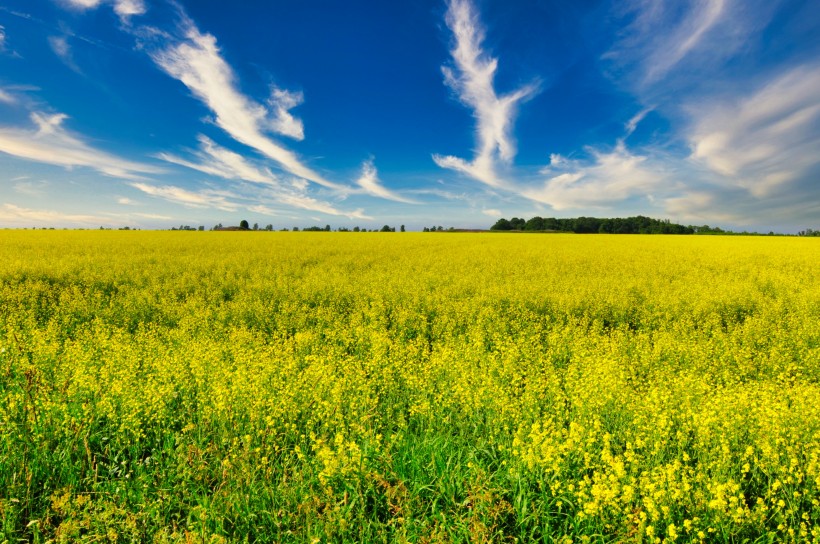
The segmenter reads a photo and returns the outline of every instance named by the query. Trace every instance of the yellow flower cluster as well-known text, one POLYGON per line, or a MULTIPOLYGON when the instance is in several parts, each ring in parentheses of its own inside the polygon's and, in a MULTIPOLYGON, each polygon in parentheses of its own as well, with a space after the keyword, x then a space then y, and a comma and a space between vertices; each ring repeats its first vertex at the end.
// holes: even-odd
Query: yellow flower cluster
POLYGON ((118 534, 141 540, 171 541, 312 540, 608 540, 655 542, 820 541, 820 244, 811 238, 460 234, 45 232, 4 231, 0 241, 0 539, 63 539, 118 534))

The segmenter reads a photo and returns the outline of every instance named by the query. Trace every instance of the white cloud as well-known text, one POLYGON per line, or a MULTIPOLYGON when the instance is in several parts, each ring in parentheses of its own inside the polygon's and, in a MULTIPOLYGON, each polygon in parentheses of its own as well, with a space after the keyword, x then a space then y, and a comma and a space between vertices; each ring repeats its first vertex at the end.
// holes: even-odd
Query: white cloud
POLYGON ((14 184, 13 188, 15 192, 28 196, 38 198, 42 197, 46 195, 46 189, 49 184, 44 181, 25 181, 21 180, 14 184))
POLYGON ((511 132, 518 105, 535 94, 537 86, 532 84, 498 97, 494 88, 494 81, 498 60, 486 55, 482 48, 485 33, 475 10, 469 0, 450 0, 445 21, 455 37, 455 47, 450 51, 455 67, 442 67, 445 81, 463 103, 472 109, 476 120, 476 138, 478 148, 472 162, 453 156, 434 155, 433 159, 440 167, 460 171, 490 186, 501 187, 508 185, 497 175, 497 162, 510 164, 516 153, 516 147, 511 132))
POLYGON ((314 211, 336 216, 344 216, 353 219, 359 219, 366 220, 372 218, 364 214, 363 209, 358 209, 351 211, 346 211, 340 210, 328 203, 320 201, 312 197, 294 192, 280 193, 272 195, 275 200, 284 204, 305 210, 314 211))
POLYGON ((189 161, 168 153, 159 153, 157 157, 169 162, 200 171, 207 174, 231 180, 240 180, 258 183, 274 184, 278 183, 276 176, 270 170, 255 166, 241 155, 218 145, 210 139, 203 135, 199 135, 200 151, 194 153, 197 162, 189 161))
POLYGON ((722 178, 724 184, 743 187, 758 197, 765 197, 782 186, 800 179, 802 175, 820 163, 820 65, 802 65, 774 78, 769 83, 744 97, 735 97, 724 103, 699 103, 688 107, 694 121, 689 137, 693 159, 705 165, 722 178))
POLYGON ((633 116, 625 125, 625 129, 626 133, 623 138, 624 140, 634 133, 640 123, 654 108, 652 107, 646 107, 633 116))
POLYGON ((144 14, 147 11, 143 0, 116 0, 114 3, 114 11, 122 18, 127 18, 131 16, 144 14))
POLYGON ((146 14, 147 11, 144 0, 63 0, 63 3, 68 7, 81 10, 95 9, 104 3, 112 5, 115 12, 123 22, 127 22, 131 16, 146 14))
POLYGON ((259 191, 244 195, 233 192, 210 189, 199 190, 195 191, 172 185, 157 186, 138 182, 130 184, 135 188, 149 195, 191 208, 211 208, 231 212, 241 209, 247 209, 258 212, 265 201, 272 201, 301 209, 320 212, 330 215, 364 219, 369 219, 361 209, 350 211, 340 210, 330 204, 307 195, 304 188, 297 183, 275 187, 267 187, 259 191))
POLYGON ((554 155, 549 167, 542 170, 542 174, 550 176, 540 188, 522 190, 522 196, 549 205, 556 210, 602 207, 606 207, 636 196, 644 196, 664 186, 668 181, 665 173, 649 161, 648 157, 632 154, 620 140, 614 150, 605 153, 591 148, 592 162, 572 161, 554 155))
MULTIPOLYGON (((726 11, 727 0, 702 0, 695 3, 690 11, 685 15, 671 32, 666 33, 656 45, 645 64, 645 81, 651 82, 662 77, 688 54, 695 49, 709 31, 714 28, 726 11)), ((643 13, 655 14, 661 10, 651 9, 643 13)), ((651 20, 644 23, 650 26, 658 22, 651 20)))
POLYGON ((143 218, 147 219, 170 220, 174 218, 164 215, 159 214, 147 213, 132 213, 131 216, 143 218))
POLYGON ((490 217, 496 218, 497 217, 501 217, 504 213, 497 209, 482 209, 481 213, 490 217))
POLYGON ((642 100, 655 102, 661 97, 673 101, 683 92, 695 92, 725 77, 725 63, 739 52, 750 50, 751 39, 768 25, 782 0, 682 0, 674 2, 661 2, 653 0, 625 0, 615 4, 615 9, 628 22, 614 45, 603 57, 609 64, 613 78, 620 84, 624 83, 638 93, 642 100))
POLYGON ((404 192, 409 194, 420 195, 430 195, 447 200, 458 201, 470 201, 471 197, 465 192, 460 193, 439 189, 409 189, 404 192))
POLYGON ((272 114, 269 124, 270 129, 280 134, 299 140, 304 140, 304 129, 302 121, 294 117, 289 110, 303 103, 304 97, 302 92, 292 92, 274 87, 271 92, 271 96, 268 103, 272 110, 272 114))
POLYGON ((65 4, 71 7, 79 9, 90 9, 98 7, 102 2, 102 0, 64 0, 65 4))
POLYGON ((384 187, 378 178, 378 173, 371 159, 362 165, 362 173, 357 181, 357 185, 367 194, 389 200, 406 203, 414 204, 416 202, 384 187))
POLYGON ((72 51, 66 36, 52 36, 47 39, 52 50, 60 59, 65 65, 75 72, 80 73, 80 70, 73 57, 72 51))
POLYGON ((208 189, 200 191, 190 191, 180 187, 169 185, 157 186, 139 182, 130 183, 135 188, 149 195, 157 197, 192 208, 212 208, 230 212, 235 211, 241 207, 240 204, 227 199, 236 196, 229 193, 208 189))
POLYGON ((67 117, 65 114, 47 114, 40 112, 33 112, 30 117, 36 128, 32 129, 13 127, 0 127, 0 151, 24 159, 66 167, 89 167, 109 176, 128 179, 139 179, 142 174, 158 174, 164 171, 153 166, 126 160, 91 146, 62 126, 67 117))
POLYGON ((0 87, 0 102, 10 105, 14 105, 17 101, 14 96, 9 93, 0 87))
MULTIPOLYGON (((238 89, 234 72, 221 55, 214 36, 201 33, 191 20, 185 20, 183 27, 185 38, 169 47, 153 52, 151 56, 158 66, 168 74, 182 83, 215 114, 214 122, 237 141, 254 149, 276 162, 285 170, 292 174, 330 188, 341 189, 339 185, 333 183, 302 163, 296 154, 274 141, 264 133, 278 124, 280 129, 290 130, 292 134, 296 130, 294 123, 282 125, 282 109, 289 116, 281 97, 273 112, 242 94, 238 89)), ((293 102, 293 95, 288 94, 289 100, 293 102)))
MULTIPOLYGON (((41 210, 21 207, 5 202, 0 208, 0 222, 7 226, 14 226, 21 227, 34 225, 38 226, 55 227, 72 226, 95 227, 107 225, 112 221, 110 217, 92 215, 88 214, 78 214, 66 213, 53 210, 41 210)), ((115 220, 116 225, 123 224, 122 220, 115 220)))
MULTIPOLYGON (((632 0, 619 5, 619 9, 635 17, 623 33, 623 36, 604 57, 618 64, 632 68, 640 88, 650 85, 662 79, 688 56, 707 48, 705 44, 712 44, 708 47, 713 59, 722 58, 725 49, 735 47, 730 32, 722 32, 719 43, 713 44, 707 39, 728 16, 731 0, 684 0, 674 3, 661 3, 650 0, 632 0)), ((729 19, 739 25, 739 16, 729 19)))
POLYGON ((138 202, 126 197, 120 197, 117 199, 117 203, 123 205, 138 205, 138 202))
MULTIPOLYGON (((246 201, 271 201, 301 209, 317 211, 331 215, 355 218, 366 218, 361 210, 348 211, 340 210, 331 204, 312 197, 308 195, 309 184, 303 178, 293 178, 287 184, 268 170, 254 165, 242 156, 218 145, 205 136, 200 135, 201 151, 195 153, 198 162, 188 161, 166 153, 158 155, 161 159, 225 179, 252 182, 264 185, 264 189, 242 197, 234 196, 246 201)), ((180 203, 195 203, 197 199, 208 194, 198 193, 193 196, 175 191, 157 191, 153 189, 153 194, 180 203)), ((248 206, 249 211, 260 211, 248 206)))

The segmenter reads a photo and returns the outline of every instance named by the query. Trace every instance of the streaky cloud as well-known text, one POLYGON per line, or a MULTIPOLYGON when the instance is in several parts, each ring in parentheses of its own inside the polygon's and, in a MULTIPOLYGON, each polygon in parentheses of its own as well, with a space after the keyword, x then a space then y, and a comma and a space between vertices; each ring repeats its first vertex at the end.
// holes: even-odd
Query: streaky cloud
POLYGON ((160 186, 137 182, 133 182, 131 186, 151 196, 159 197, 168 201, 192 208, 212 208, 228 212, 232 212, 237 210, 242 206, 238 203, 230 200, 234 195, 228 192, 209 189, 198 191, 192 191, 181 187, 170 185, 164 185, 160 186))
POLYGON ((411 199, 405 197, 385 187, 379 180, 377 170, 372 160, 368 160, 362 166, 362 173, 356 183, 366 194, 393 201, 411 204, 416 204, 417 202, 411 199))
MULTIPOLYGON (((181 26, 183 38, 168 46, 152 52, 151 57, 158 66, 169 75, 182 83, 215 114, 214 123, 238 142, 256 150, 277 163, 287 172, 329 188, 339 189, 343 187, 326 179, 301 161, 296 154, 273 140, 265 132, 281 126, 283 104, 281 96, 274 112, 244 95, 238 90, 235 73, 222 56, 214 36, 201 33, 193 22, 185 16, 181 26)), ((288 129, 292 136, 296 129, 291 122, 288 129)), ((288 95, 292 103, 293 97, 288 95)))
POLYGON ((42 112, 32 112, 29 116, 35 128, 0 127, 0 151, 23 159, 70 168, 75 167, 87 167, 111 177, 127 179, 142 179, 144 174, 161 174, 164 170, 151 165, 130 161, 91 146, 79 136, 65 129, 63 125, 68 116, 64 114, 50 114, 42 112))
MULTIPOLYGON (((688 56, 692 55, 709 42, 710 33, 725 19, 730 11, 731 0, 685 0, 675 3, 663 3, 650 0, 630 0, 619 5, 618 9, 634 17, 624 31, 622 36, 603 57, 621 66, 628 67, 630 72, 629 77, 635 81, 638 87, 646 87, 661 80, 688 56)), ((734 46, 723 35, 723 41, 712 49, 714 57, 721 57, 723 49, 734 46)))
POLYGON ((82 10, 96 9, 103 4, 110 4, 123 23, 127 23, 132 16, 141 15, 145 14, 147 11, 144 0, 61 0, 63 4, 71 8, 82 10))
POLYGON ((442 70, 446 83, 456 94, 461 102, 472 109, 476 120, 476 153, 471 162, 454 156, 434 154, 433 159, 438 166, 458 171, 492 187, 504 187, 508 185, 499 175, 496 167, 498 162, 510 164, 516 153, 515 141, 512 136, 512 127, 518 105, 535 94, 538 89, 538 84, 530 84, 500 96, 495 91, 494 80, 499 60, 487 55, 481 47, 486 33, 470 0, 450 0, 445 20, 454 37, 455 44, 451 52, 454 67, 444 66, 442 70))
POLYGON ((689 137, 693 160, 705 165, 716 174, 721 184, 735 185, 747 189, 756 197, 767 197, 784 186, 800 181, 805 174, 820 164, 820 64, 805 64, 793 68, 772 78, 764 85, 749 94, 737 96, 725 101, 716 100, 695 102, 688 107, 692 120, 692 128, 689 137))
MULTIPOLYGON (((187 160, 168 153, 161 153, 156 156, 162 160, 227 180, 249 182, 263 185, 264 188, 248 196, 246 200, 271 201, 301 209, 354 218, 366 218, 361 210, 347 211, 341 210, 329 203, 319 200, 308 195, 309 184, 302 178, 294 178, 288 181, 274 174, 267 169, 255 165, 243 156, 220 146, 204 135, 199 135, 200 151, 194 153, 197 162, 187 160)), ((152 194, 180 202, 179 192, 165 192, 161 194, 156 191, 152 194)), ((251 211, 258 211, 247 207, 251 211)))
POLYGON ((82 73, 75 61, 68 40, 67 36, 52 36, 48 38, 49 46, 55 54, 68 68, 77 73, 82 73))
MULTIPOLYGON (((18 206, 10 203, 4 203, 0 208, 0 222, 7 226, 28 227, 34 223, 38 225, 55 227, 60 226, 74 226, 95 227, 112 223, 112 218, 104 215, 80 214, 67 213, 54 210, 35 209, 18 206)), ((121 218, 114 219, 115 224, 126 224, 121 218)))
POLYGON ((200 151, 194 152, 197 162, 190 161, 169 153, 160 153, 156 156, 165 161, 229 180, 239 180, 267 184, 278 184, 278 179, 270 170, 253 165, 242 155, 217 145, 214 141, 203 135, 199 135, 200 151))
POLYGON ((302 92, 292 92, 273 86, 268 103, 272 111, 269 123, 270 129, 277 133, 299 140, 304 140, 304 127, 301 119, 295 118, 289 111, 304 102, 304 96, 302 92))
POLYGON ((620 139, 614 149, 607 152, 594 149, 588 149, 592 157, 591 161, 570 160, 556 155, 552 155, 550 165, 542 170, 542 174, 548 177, 541 187, 523 190, 522 196, 550 206, 556 210, 595 208, 605 208, 629 198, 645 196, 668 185, 667 175, 646 156, 637 155, 628 150, 620 139))
POLYGON ((0 88, 0 103, 4 103, 10 105, 16 104, 17 100, 13 95, 9 93, 4 89, 0 88))

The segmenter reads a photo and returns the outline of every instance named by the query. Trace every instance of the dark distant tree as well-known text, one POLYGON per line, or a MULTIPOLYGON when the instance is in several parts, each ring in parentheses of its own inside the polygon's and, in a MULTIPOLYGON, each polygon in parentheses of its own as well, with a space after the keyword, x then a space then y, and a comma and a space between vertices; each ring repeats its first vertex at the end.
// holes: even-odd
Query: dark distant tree
POLYGON ((273 225, 271 224, 269 224, 265 226, 265 230, 268 231, 273 231, 273 225))
POLYGON ((406 232, 405 225, 401 225, 400 228, 400 232, 406 232))
POLYGON ((243 219, 240 223, 239 226, 240 229, 245 230, 249 230, 249 225, 248 221, 243 219))
POLYGON ((544 218, 537 216, 526 221, 524 228, 524 230, 531 231, 540 231, 545 230, 544 225, 544 218))
POLYGON ((429 227, 424 227, 422 232, 430 232, 430 231, 429 227))
POLYGON ((510 220, 510 224, 513 230, 524 230, 524 229, 526 225, 526 221, 525 220, 521 218, 514 217, 510 220))
POLYGON ((380 231, 383 232, 391 232, 391 227, 388 225, 384 225, 381 229, 380 231))
POLYGON ((329 224, 327 225, 326 225, 324 230, 327 232, 330 232, 331 230, 331 228, 329 224))
POLYGON ((512 230, 512 226, 509 220, 503 218, 499 218, 495 224, 491 226, 490 230, 507 231, 512 230))
POLYGON ((353 228, 353 232, 360 232, 360 227, 356 226, 354 227, 353 228))
POLYGON ((294 226, 292 230, 295 232, 298 232, 299 231, 299 227, 295 226, 294 226))
POLYGON ((259 227, 258 223, 254 223, 253 228, 254 231, 258 231, 259 229, 259 227))

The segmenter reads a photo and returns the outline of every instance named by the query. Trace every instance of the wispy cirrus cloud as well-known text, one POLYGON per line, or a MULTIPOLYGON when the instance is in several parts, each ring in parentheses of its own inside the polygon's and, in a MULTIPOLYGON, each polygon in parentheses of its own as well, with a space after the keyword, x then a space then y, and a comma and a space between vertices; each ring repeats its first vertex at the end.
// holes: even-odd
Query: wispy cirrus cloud
MULTIPOLYGON (((65 226, 74 226, 95 227, 112 224, 112 218, 102 215, 66 213, 54 210, 35 209, 22 207, 9 203, 4 203, 0 208, 0 222, 7 226, 19 227, 40 226, 58 227, 65 226)), ((113 221, 118 224, 125 224, 120 218, 113 221)))
POLYGON ((686 0, 672 4, 654 2, 650 0, 632 0, 618 5, 627 17, 632 17, 631 23, 624 29, 621 37, 604 57, 627 71, 629 77, 640 87, 648 86, 663 78, 677 65, 690 57, 699 56, 707 48, 713 60, 722 56, 737 45, 733 38, 742 22, 738 18, 728 19, 732 0, 686 0), (712 35, 722 26, 733 25, 733 31, 720 33, 720 48, 708 47, 712 35))
POLYGON ((274 90, 271 100, 272 108, 268 108, 241 93, 238 88, 236 77, 232 69, 222 56, 214 36, 202 33, 189 18, 184 17, 180 28, 183 38, 151 52, 152 59, 165 72, 182 83, 215 114, 214 123, 238 142, 254 149, 277 163, 285 171, 329 188, 341 190, 341 186, 328 180, 302 162, 296 154, 272 139, 266 132, 274 132, 297 138, 302 135, 301 124, 288 112, 297 102, 295 94, 274 90))
POLYGON ((401 195, 385 187, 379 180, 377 170, 372 160, 368 160, 362 166, 362 173, 356 183, 365 193, 374 196, 385 199, 404 203, 413 204, 418 202, 401 195))
POLYGON ((341 210, 329 203, 310 196, 298 187, 294 186, 291 190, 282 190, 270 193, 271 199, 275 201, 292 207, 309 211, 315 211, 330 215, 347 217, 353 219, 369 220, 373 218, 365 214, 363 209, 359 208, 351 211, 345 210, 341 210))
POLYGON ((63 4, 68 7, 81 10, 95 9, 104 4, 112 5, 114 11, 120 18, 125 23, 133 16, 146 14, 147 10, 144 0, 62 0, 63 4))
POLYGON ((146 164, 127 160, 96 148, 87 143, 82 137, 71 132, 63 126, 68 116, 64 114, 49 114, 41 112, 32 112, 30 118, 34 126, 30 128, 10 127, 0 127, 0 151, 23 159, 70 168, 75 167, 88 167, 108 176, 126 179, 140 179, 145 174, 162 174, 162 169, 146 164))
POLYGON ((548 205, 557 210, 600 207, 641 194, 657 187, 663 178, 656 169, 649 166, 647 157, 631 153, 623 142, 653 108, 644 108, 625 124, 626 133, 611 152, 591 147, 587 148, 588 160, 570 160, 554 155, 551 164, 540 173, 549 177, 543 183, 534 185, 511 176, 505 179, 498 174, 498 166, 510 167, 516 151, 512 128, 518 105, 538 91, 538 85, 531 84, 501 96, 496 93, 493 82, 499 61, 483 52, 484 30, 474 7, 469 0, 452 0, 447 7, 446 23, 454 35, 455 46, 451 52, 455 68, 443 67, 446 83, 454 90, 461 101, 472 108, 477 122, 476 130, 478 149, 473 160, 469 162, 456 157, 435 155, 434 159, 439 166, 460 171, 494 188, 501 189, 526 199, 548 205))
POLYGON ((272 87, 271 94, 268 103, 271 109, 271 113, 269 125, 271 130, 275 132, 292 138, 298 140, 304 140, 304 127, 302 121, 291 114, 290 110, 303 103, 304 97, 303 92, 293 92, 276 87, 272 87))
POLYGON ((230 180, 240 180, 258 183, 273 184, 278 184, 277 177, 268 169, 257 166, 241 155, 218 145, 209 138, 199 134, 200 150, 193 153, 196 160, 190 161, 168 153, 160 153, 156 156, 163 160, 208 174, 230 180))
POLYGON ((13 188, 16 193, 32 197, 39 198, 45 196, 49 185, 47 181, 33 181, 26 179, 18 180, 13 186, 13 188))
POLYGON ((0 88, 0 103, 4 103, 10 105, 14 105, 17 101, 15 97, 4 89, 0 88))
POLYGON ((612 151, 605 151, 589 148, 590 160, 570 160, 553 154, 550 164, 540 172, 548 177, 541 187, 524 190, 522 195, 534 201, 550 205, 554 210, 604 208, 632 197, 648 195, 668 184, 667 175, 646 156, 635 154, 628 149, 621 139, 612 151))
POLYGON ((451 53, 453 65, 442 68, 446 84, 454 91, 461 102, 472 109, 476 122, 476 154, 471 161, 453 156, 434 155, 433 159, 440 167, 459 171, 481 182, 493 187, 503 187, 508 184, 499 176, 497 163, 510 164, 516 153, 516 147, 512 132, 513 123, 520 103, 533 96, 538 90, 538 84, 530 84, 500 96, 495 91, 494 80, 499 60, 486 54, 482 48, 485 32, 474 7, 469 0, 450 0, 445 20, 454 37, 455 43, 451 53))
MULTIPOLYGON (((249 182, 263 185, 263 188, 242 197, 245 201, 272 202, 300 209, 353 218, 367 218, 361 209, 350 211, 341 210, 328 202, 313 197, 308 194, 308 183, 301 178, 293 178, 288 181, 274 174, 268 169, 255 164, 243 156, 219 145, 203 135, 200 135, 200 150, 194 153, 196 161, 189 161, 170 154, 164 153, 157 155, 163 160, 227 180, 249 182)), ((179 191, 155 191, 151 194, 181 203, 179 191)), ((270 209, 264 204, 257 204, 262 207, 255 209, 250 206, 245 206, 248 210, 257 212, 261 209, 270 209)), ((186 195, 191 202, 190 195, 186 195)))
POLYGON ((48 42, 52 50, 68 68, 77 73, 81 73, 81 71, 73 58, 73 54, 70 46, 68 42, 68 37, 64 35, 62 36, 52 36, 48 38, 48 42))
POLYGON ((360 208, 352 211, 341 210, 329 203, 315 198, 306 193, 306 187, 297 179, 290 183, 251 192, 250 194, 242 194, 239 187, 236 191, 229 191, 210 189, 192 190, 173 185, 156 185, 138 182, 131 183, 131 186, 151 196, 191 208, 210 208, 230 212, 242 209, 270 215, 275 215, 271 207, 262 203, 273 202, 304 210, 318 212, 330 215, 362 219, 370 219, 360 208))
POLYGON ((149 195, 161 198, 191 208, 212 208, 228 212, 237 211, 242 205, 232 200, 237 196, 229 192, 210 189, 195 191, 172 185, 165 185, 159 186, 135 181, 131 186, 149 195))
POLYGON ((688 110, 692 119, 692 127, 688 138, 692 151, 692 159, 703 164, 716 174, 721 185, 745 187, 754 197, 766 197, 784 186, 800 181, 801 177, 820 164, 820 65, 808 64, 796 67, 776 76, 752 93, 721 100, 713 99, 690 104, 688 110))

